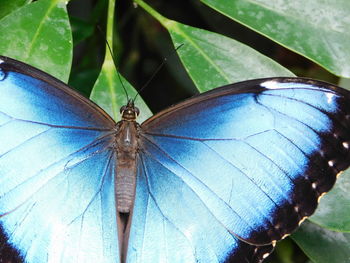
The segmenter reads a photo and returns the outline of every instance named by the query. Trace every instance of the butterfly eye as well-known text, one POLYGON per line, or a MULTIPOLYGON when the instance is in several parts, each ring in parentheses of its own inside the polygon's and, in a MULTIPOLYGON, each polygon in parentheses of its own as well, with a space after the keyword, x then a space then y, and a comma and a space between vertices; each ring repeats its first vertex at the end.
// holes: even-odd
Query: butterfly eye
POLYGON ((139 109, 136 107, 134 107, 134 111, 136 115, 136 117, 138 117, 140 113, 139 109))
POLYGON ((121 107, 120 110, 120 114, 124 114, 122 113, 127 110, 127 105, 126 107, 125 105, 121 107))

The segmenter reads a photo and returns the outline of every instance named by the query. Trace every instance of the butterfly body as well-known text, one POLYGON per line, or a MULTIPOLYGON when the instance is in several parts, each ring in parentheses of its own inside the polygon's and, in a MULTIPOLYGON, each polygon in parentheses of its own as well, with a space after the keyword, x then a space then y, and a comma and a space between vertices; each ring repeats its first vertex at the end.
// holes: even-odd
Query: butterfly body
POLYGON ((197 96, 164 110, 139 125, 136 121, 138 111, 131 101, 121 109, 122 120, 116 123, 99 107, 47 74, 25 64, 5 57, 0 57, 0 205, 0 229, 4 242, 0 243, 0 256, 6 258, 6 248, 15 249, 22 261, 28 263, 97 263, 188 263, 261 262, 268 256, 276 242, 294 231, 303 220, 315 211, 320 197, 332 188, 338 174, 350 165, 350 95, 348 91, 320 81, 296 78, 273 78, 247 81, 219 88, 197 96))
POLYGON ((117 174, 116 183, 116 189, 117 209, 119 213, 129 213, 132 208, 135 195, 136 175, 136 159, 139 147, 139 137, 140 127, 136 120, 138 109, 134 106, 132 101, 129 101, 128 105, 124 106, 121 110, 122 116, 122 120, 116 124, 116 138, 115 143, 117 159, 118 160, 116 174, 117 174))

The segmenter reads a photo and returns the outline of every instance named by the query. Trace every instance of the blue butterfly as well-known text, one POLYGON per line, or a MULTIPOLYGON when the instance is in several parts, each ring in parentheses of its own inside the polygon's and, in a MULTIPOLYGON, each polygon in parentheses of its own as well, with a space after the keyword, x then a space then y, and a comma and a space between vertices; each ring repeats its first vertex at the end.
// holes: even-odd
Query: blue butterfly
POLYGON ((0 256, 5 259, 9 251, 17 253, 19 261, 31 263, 120 263, 169 263, 260 262, 270 254, 276 241, 293 232, 303 220, 315 211, 319 198, 334 185, 337 174, 350 165, 349 143, 350 129, 350 92, 320 81, 296 78, 273 78, 247 81, 223 87, 207 92, 164 110, 139 125, 135 120, 139 112, 131 100, 121 110, 122 120, 117 123, 95 104, 44 72, 7 57, 0 57, 0 229, 3 238, 0 245, 0 256))

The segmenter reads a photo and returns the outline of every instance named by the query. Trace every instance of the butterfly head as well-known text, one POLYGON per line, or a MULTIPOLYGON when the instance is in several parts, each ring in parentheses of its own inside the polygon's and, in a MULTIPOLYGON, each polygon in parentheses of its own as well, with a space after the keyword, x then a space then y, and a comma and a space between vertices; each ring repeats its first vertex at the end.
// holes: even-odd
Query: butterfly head
POLYGON ((122 120, 132 121, 136 120, 136 119, 139 114, 140 113, 138 108, 134 106, 134 101, 130 99, 127 104, 121 107, 120 112, 122 116, 122 120))

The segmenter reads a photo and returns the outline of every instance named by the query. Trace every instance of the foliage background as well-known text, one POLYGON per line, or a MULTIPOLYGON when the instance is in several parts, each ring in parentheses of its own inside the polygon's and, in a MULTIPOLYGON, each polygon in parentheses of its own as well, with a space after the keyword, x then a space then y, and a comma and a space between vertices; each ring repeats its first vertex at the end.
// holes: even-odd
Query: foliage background
MULTIPOLYGON (((141 0, 137 0, 138 7, 131 1, 118 1, 113 9, 113 0, 71 0, 66 7, 66 2, 59 0, 0 0, 0 53, 34 65, 56 76, 95 101, 118 120, 119 105, 125 103, 125 95, 122 90, 109 54, 105 54, 105 38, 112 44, 119 71, 130 82, 123 81, 131 95, 136 93, 132 86, 139 90, 149 79, 153 81, 140 93, 146 104, 139 100, 145 118, 151 114, 146 105, 154 112, 204 90, 250 78, 294 75, 319 79, 347 87, 350 74, 350 3, 346 0, 311 0, 277 1, 259 0, 204 0, 172 1, 151 0, 147 1, 158 13, 146 6, 141 0), (166 64, 155 77, 151 77, 166 57, 166 64), (95 28, 98 24, 102 29, 102 33, 95 28), (184 44, 178 51, 173 48, 184 44), (160 14, 172 20, 165 19, 160 14)), ((278 244, 275 253, 266 261, 283 263, 296 262, 338 263, 350 262, 350 211, 349 176, 345 173, 333 191, 323 198, 318 212, 293 235, 278 244)))

